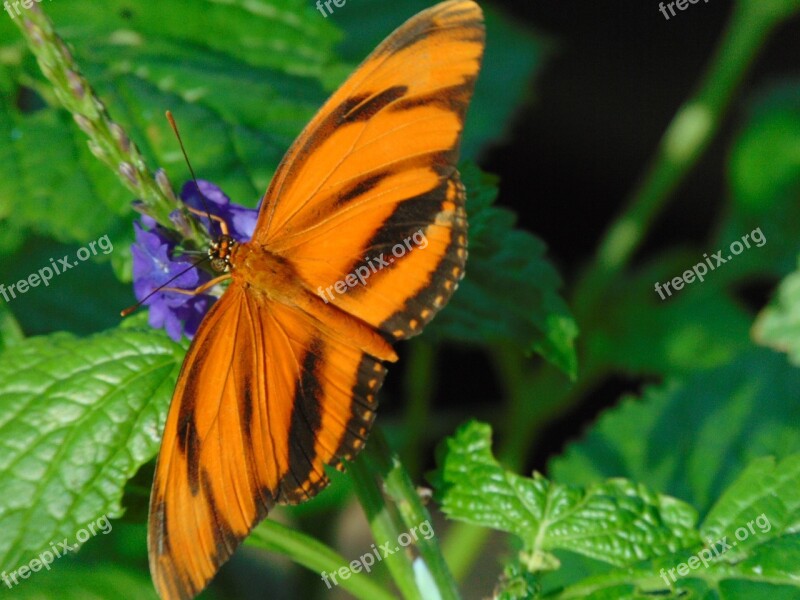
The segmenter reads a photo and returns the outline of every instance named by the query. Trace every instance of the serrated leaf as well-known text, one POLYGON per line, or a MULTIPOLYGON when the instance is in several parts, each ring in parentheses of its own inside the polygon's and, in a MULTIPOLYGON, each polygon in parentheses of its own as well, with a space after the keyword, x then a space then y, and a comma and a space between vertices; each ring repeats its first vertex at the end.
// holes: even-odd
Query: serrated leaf
POLYGON ((537 352, 573 378, 577 373, 577 359, 574 343, 577 333, 577 326, 558 290, 561 284, 557 271, 545 257, 545 244, 531 234, 513 227, 517 217, 512 212, 493 206, 497 193, 497 179, 483 173, 471 163, 461 167, 463 181, 467 189, 467 208, 469 223, 469 255, 465 277, 447 308, 432 324, 431 331, 444 338, 476 344, 511 344, 524 353, 537 352))
POLYGON ((81 340, 64 333, 28 339, 0 353, 0 447, 0 527, 4 533, 0 542, 0 570, 13 570, 36 556, 54 540, 73 539, 77 531, 103 515, 113 518, 121 515, 120 503, 125 483, 143 463, 154 457, 183 349, 156 331, 113 330, 81 340))
POLYGON ((643 599, 656 597, 671 598, 697 597, 711 600, 794 599, 800 594, 800 536, 797 532, 800 520, 800 455, 794 455, 779 463, 771 458, 755 459, 723 494, 701 527, 702 542, 696 546, 622 569, 615 569, 583 578, 580 582, 564 585, 564 580, 548 574, 543 581, 546 592, 542 597, 556 599, 609 598, 643 599))
MULTIPOLYGON (((716 540, 727 534, 737 547, 726 554, 726 560, 734 561, 752 545, 762 544, 770 539, 778 536, 783 532, 800 530, 800 454, 795 454, 778 463, 772 456, 754 460, 732 485, 723 494, 706 517, 701 528, 704 539, 716 540)), ((798 577, 800 577, 800 563, 798 563, 798 577)))
POLYGON ((697 517, 692 508, 676 499, 655 494, 643 486, 621 479, 614 479, 582 489, 553 483, 536 472, 532 478, 522 477, 504 470, 491 454, 491 430, 488 425, 472 422, 459 429, 442 450, 434 480, 443 511, 451 518, 512 533, 522 539, 528 570, 535 571, 552 569, 559 565, 553 550, 568 550, 614 565, 628 565, 648 558, 670 553, 694 543, 697 538, 693 528, 697 517))
POLYGON ((788 354, 793 364, 800 366, 800 268, 785 278, 781 283, 771 304, 761 312, 753 327, 753 333, 756 340, 760 343, 788 354))
POLYGON ((548 471, 556 480, 582 485, 607 477, 627 477, 691 503, 702 515, 708 511, 712 503, 753 458, 771 454, 781 458, 800 451, 800 433, 796 425, 800 417, 797 391, 800 387, 800 371, 788 364, 782 355, 764 349, 753 349, 740 355, 728 364, 647 389, 641 399, 627 398, 615 408, 605 412, 584 439, 569 446, 564 454, 551 461, 548 471))
POLYGON ((800 573, 797 566, 800 562, 800 535, 788 533, 750 549, 744 558, 740 556, 733 562, 722 560, 704 563, 698 559, 695 569, 689 567, 688 560, 697 555, 686 553, 674 555, 625 569, 616 569, 601 575, 589 577, 573 585, 543 596, 549 600, 629 600, 698 598, 704 600, 795 600, 800 593, 800 573), (686 576, 679 576, 677 568, 683 564, 686 576), (675 576, 674 582, 670 574, 670 568, 675 576))

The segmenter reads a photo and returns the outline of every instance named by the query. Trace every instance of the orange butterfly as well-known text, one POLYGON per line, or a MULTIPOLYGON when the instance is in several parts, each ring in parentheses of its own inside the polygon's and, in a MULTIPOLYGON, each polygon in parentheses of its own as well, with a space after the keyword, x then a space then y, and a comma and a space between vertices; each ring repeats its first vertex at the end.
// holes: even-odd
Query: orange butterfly
POLYGON ((331 97, 289 149, 265 195, 251 242, 238 244, 224 234, 211 248, 212 266, 232 282, 203 320, 185 359, 169 410, 151 496, 148 541, 151 574, 162 599, 191 599, 203 589, 234 550, 275 503, 299 503, 313 496, 329 483, 323 467, 354 457, 365 442, 377 409, 376 394, 386 372, 382 362, 398 360, 391 343, 417 334, 448 301, 463 276, 467 252, 465 194, 456 167, 464 119, 481 63, 485 37, 482 12, 473 0, 448 0, 418 14, 388 37, 331 97))

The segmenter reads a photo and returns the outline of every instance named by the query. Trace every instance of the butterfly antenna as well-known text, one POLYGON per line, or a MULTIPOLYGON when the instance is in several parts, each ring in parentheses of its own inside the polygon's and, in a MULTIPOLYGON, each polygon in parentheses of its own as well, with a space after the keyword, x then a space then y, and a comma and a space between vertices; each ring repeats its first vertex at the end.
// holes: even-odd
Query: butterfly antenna
POLYGON ((209 223, 214 223, 211 214, 207 200, 200 188, 194 171, 189 159, 175 120, 170 110, 166 110, 166 117, 178 141, 186 163, 189 169, 193 181, 200 196, 204 211, 209 220, 209 223))
POLYGON ((152 291, 146 296, 135 304, 121 311, 121 317, 126 317, 128 316, 137 310, 149 299, 154 295, 166 287, 184 274, 197 267, 210 259, 210 257, 206 257, 192 264, 152 291))

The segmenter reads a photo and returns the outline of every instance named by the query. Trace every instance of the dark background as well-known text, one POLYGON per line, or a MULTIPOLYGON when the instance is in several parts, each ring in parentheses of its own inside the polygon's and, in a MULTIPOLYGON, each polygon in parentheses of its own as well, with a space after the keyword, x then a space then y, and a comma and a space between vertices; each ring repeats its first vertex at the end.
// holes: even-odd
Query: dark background
MULTIPOLYGON (((536 80, 528 84, 529 95, 506 140, 487 152, 479 161, 482 168, 501 177, 499 204, 514 210, 519 215, 519 226, 540 236, 549 245, 549 256, 564 279, 564 294, 569 300, 571 288, 581 268, 592 256, 606 228, 625 206, 628 196, 644 172, 666 127, 701 79, 730 18, 733 3, 717 0, 701 1, 666 21, 654 0, 635 2, 540 0, 533 2, 498 0, 492 3, 549 40, 550 52, 536 80)), ((757 91, 796 68, 800 45, 788 25, 776 32, 752 68, 714 141, 654 225, 633 264, 675 243, 701 245, 713 232, 714 220, 727 196, 725 167, 731 144, 757 91)), ((476 417, 495 414, 502 399, 485 355, 450 346, 442 356, 436 403, 446 409, 469 405, 476 417)), ((535 445, 525 469, 545 470, 548 457, 558 452, 592 423, 603 409, 616 403, 623 393, 639 391, 649 381, 616 374, 586 394, 578 406, 551 424, 535 445)), ((766 304, 775 283, 768 281, 740 291, 740 300, 756 309, 766 304)), ((386 385, 390 391, 396 384, 389 376, 386 385)), ((386 401, 386 412, 396 412, 386 401)))

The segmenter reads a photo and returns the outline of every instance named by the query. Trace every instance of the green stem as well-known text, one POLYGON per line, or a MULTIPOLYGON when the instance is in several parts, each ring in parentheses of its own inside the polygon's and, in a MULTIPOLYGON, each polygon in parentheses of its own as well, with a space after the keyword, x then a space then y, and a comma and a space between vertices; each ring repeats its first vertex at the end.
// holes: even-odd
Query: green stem
POLYGON ((448 532, 442 543, 443 554, 455 580, 461 582, 470 573, 473 566, 481 554, 483 547, 492 531, 487 528, 477 526, 462 522, 453 522, 448 532))
POLYGON ((460 596, 454 580, 445 562, 435 536, 430 534, 427 539, 422 526, 427 523, 425 530, 432 527, 430 514, 424 506, 411 480, 396 455, 391 452, 381 431, 375 428, 365 449, 354 462, 348 464, 347 469, 374 535, 378 548, 382 545, 390 550, 399 549, 382 558, 404 597, 415 600, 437 598, 444 600, 458 600, 460 596), (404 542, 406 547, 399 547, 404 542))
MULTIPOLYGON (((325 581, 323 574, 335 574, 343 567, 348 567, 348 561, 332 549, 316 539, 271 520, 264 520, 247 539, 246 544, 261 548, 284 555, 299 564, 318 574, 325 581)), ((334 583, 360 600, 396 600, 395 596, 384 589, 364 572, 355 572, 351 570, 347 579, 337 576, 334 583)), ((334 584, 332 578, 328 577, 331 588, 334 584)))
POLYGON ((426 428, 421 425, 430 421, 430 408, 436 383, 435 378, 434 363, 436 359, 435 345, 421 338, 416 338, 409 346, 409 355, 406 362, 405 392, 404 396, 407 400, 405 407, 404 422, 404 431, 405 437, 402 455, 406 469, 411 476, 415 478, 420 476, 422 467, 421 454, 424 445, 426 428))
MULTIPOLYGON (((42 72, 52 86, 55 97, 73 116, 76 123, 89 139, 88 146, 93 155, 107 165, 119 179, 121 183, 141 200, 149 214, 164 227, 174 230, 177 226, 170 218, 171 213, 182 206, 177 200, 165 172, 161 169, 154 174, 149 170, 139 149, 130 139, 122 127, 112 120, 104 104, 82 73, 66 44, 55 31, 53 24, 38 4, 33 4, 21 18, 13 20, 21 32, 28 46, 35 56, 42 72)), ((195 219, 188 218, 178 232, 186 239, 193 239, 199 247, 207 246, 207 238, 195 219)))
MULTIPOLYGON (((536 438, 541 428, 555 416, 561 413, 573 398, 579 397, 586 388, 585 384, 595 379, 584 370, 581 379, 575 384, 570 383, 563 374, 546 365, 541 365, 534 371, 530 372, 531 361, 511 348, 497 347, 492 356, 498 376, 504 387, 504 395, 507 399, 506 421, 503 431, 503 443, 498 453, 500 460, 507 469, 518 472, 523 468, 532 440, 536 438)), ((454 523, 443 543, 444 554, 456 580, 462 581, 480 555, 482 547, 489 535, 490 530, 465 523, 454 523)))
MULTIPOLYGON (((777 25, 800 10, 800 0, 743 0, 737 3, 733 15, 713 58, 698 87, 698 92, 680 109, 667 129, 645 175, 633 192, 627 208, 608 230, 598 248, 595 258, 574 287, 572 302, 584 338, 592 335, 591 318, 606 291, 627 265, 670 196, 690 172, 718 131, 730 103, 764 42, 777 25)), ((515 469, 522 465, 538 430, 552 417, 570 408, 605 372, 606 366, 599 364, 582 364, 579 385, 569 387, 547 366, 530 373, 530 361, 501 350, 495 363, 505 384, 508 401, 506 440, 500 454, 503 463, 515 469)), ((468 572, 487 536, 459 523, 451 531, 445 544, 449 563, 459 579, 468 572)))
POLYGON ((711 61, 699 84, 697 93, 682 106, 668 127, 645 175, 633 192, 627 208, 607 231, 583 280, 576 286, 574 306, 579 317, 589 314, 612 280, 627 264, 642 242, 649 228, 666 203, 670 196, 690 172, 718 131, 731 102, 759 51, 774 28, 783 20, 798 10, 798 0, 743 0, 736 4, 730 21, 711 61))
MULTIPOLYGON (((595 315, 605 293, 627 265, 658 214, 664 207, 671 194, 687 176, 717 132, 729 105, 755 58, 771 32, 780 22, 800 10, 800 0, 743 0, 737 3, 731 19, 712 60, 698 87, 698 92, 679 110, 667 130, 641 184, 634 190, 628 207, 610 228, 600 244, 594 260, 574 289, 572 301, 584 338, 592 336, 591 315, 595 315)), ((559 386, 549 369, 541 369, 531 377, 526 375, 526 363, 520 358, 503 356, 498 364, 509 389, 509 421, 518 432, 501 455, 507 464, 518 464, 527 453, 531 436, 546 418, 569 408, 593 382, 606 371, 604 365, 584 363, 578 387, 559 386), (524 409, 532 404, 534 408, 524 409)))

